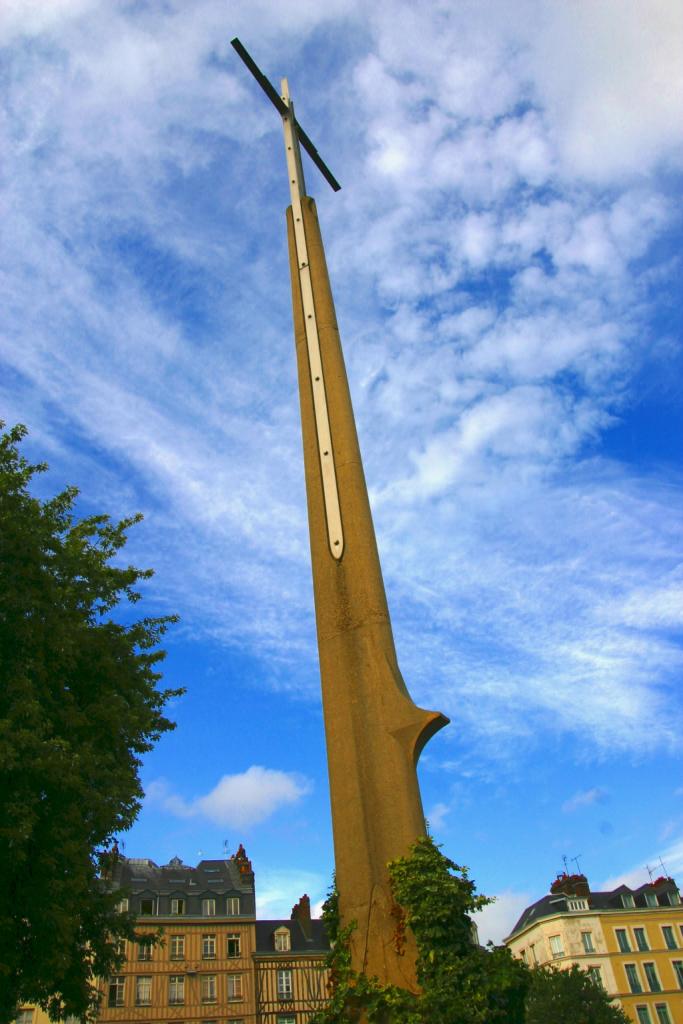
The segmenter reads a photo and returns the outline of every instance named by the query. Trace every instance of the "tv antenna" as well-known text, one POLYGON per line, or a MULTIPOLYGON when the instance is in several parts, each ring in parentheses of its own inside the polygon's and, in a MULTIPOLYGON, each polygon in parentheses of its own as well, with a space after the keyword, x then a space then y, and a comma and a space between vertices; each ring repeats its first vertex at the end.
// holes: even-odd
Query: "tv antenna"
POLYGON ((649 864, 646 864, 645 866, 648 873, 650 879, 650 883, 653 883, 654 869, 649 866, 649 864))
POLYGON ((288 93, 287 80, 282 79, 282 94, 278 94, 274 87, 257 65, 239 39, 235 37, 231 41, 232 46, 282 117, 287 135, 287 125, 291 128, 292 143, 288 140, 288 162, 291 153, 299 171, 301 190, 300 194, 305 194, 305 188, 299 150, 299 144, 303 147, 334 191, 339 191, 341 186, 320 156, 316 148, 295 117, 293 103, 288 93))
POLYGON ((568 859, 566 855, 562 855, 562 860, 564 864, 564 871, 565 875, 569 875, 568 868, 568 859))
POLYGON ((223 845, 223 852, 224 858, 227 858, 228 852, 228 840, 224 838, 223 845))
POLYGON ((577 874, 581 874, 580 863, 579 865, 579 860, 582 855, 577 855, 571 858, 571 859, 576 865, 577 870, 577 874))

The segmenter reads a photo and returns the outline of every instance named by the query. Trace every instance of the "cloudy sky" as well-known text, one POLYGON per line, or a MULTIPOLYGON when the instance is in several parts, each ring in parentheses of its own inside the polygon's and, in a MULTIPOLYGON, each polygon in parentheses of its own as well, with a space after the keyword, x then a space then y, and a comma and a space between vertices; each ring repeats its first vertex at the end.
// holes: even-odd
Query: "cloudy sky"
POLYGON ((284 223, 288 194, 279 118, 228 45, 237 34, 273 82, 287 75, 301 122, 344 187, 335 195, 309 163, 304 167, 325 236, 400 662, 415 701, 448 714, 453 723, 429 744, 421 761, 421 786, 432 830, 452 859, 468 865, 482 892, 499 897, 480 931, 497 939, 574 856, 597 888, 624 878, 640 883, 660 857, 683 884, 683 780, 681 770, 682 477, 681 472, 681 243, 683 8, 674 0, 439 0, 271 4, 263 0, 5 0, 0 13, 1 89, 0 416, 29 426, 28 454, 51 462, 42 493, 77 484, 82 512, 145 513, 130 539, 128 558, 157 572, 145 591, 146 613, 178 612, 182 620, 169 637, 166 683, 188 687, 171 711, 179 725, 143 763, 146 805, 125 843, 127 855, 195 862, 245 844, 254 862, 262 914, 286 913, 304 890, 318 901, 329 883, 333 861, 314 628, 284 223))

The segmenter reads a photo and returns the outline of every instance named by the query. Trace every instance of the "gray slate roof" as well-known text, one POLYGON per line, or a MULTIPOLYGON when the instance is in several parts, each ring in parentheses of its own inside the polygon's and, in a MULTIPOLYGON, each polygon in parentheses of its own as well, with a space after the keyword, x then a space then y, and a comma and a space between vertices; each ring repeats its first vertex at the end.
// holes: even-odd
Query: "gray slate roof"
POLYGON ((234 859, 216 860, 203 860, 195 867, 183 864, 178 858, 173 858, 169 864, 160 866, 145 858, 138 859, 121 857, 114 866, 113 879, 115 886, 124 887, 134 893, 143 891, 166 892, 192 890, 196 892, 210 891, 219 893, 231 891, 253 892, 254 886, 253 875, 242 875, 234 859))
MULTIPOLYGON (((622 894, 632 894, 636 908, 647 908, 645 895, 646 891, 655 892, 660 906, 670 906, 668 896, 670 892, 678 893, 677 884, 671 879, 661 883, 655 889, 649 882, 633 890, 624 884, 611 891, 601 892, 590 892, 588 899, 589 910, 612 910, 628 912, 629 908, 623 907, 622 894)), ((549 893, 524 910, 511 932, 509 938, 541 918, 568 911, 567 896, 561 893, 554 894, 549 893)))
MULTIPOLYGON (((256 928, 256 954, 274 954, 274 944, 273 935, 278 928, 285 927, 290 930, 291 942, 291 953, 329 953, 330 945, 322 920, 311 919, 311 940, 307 939, 298 921, 289 919, 282 920, 257 920, 255 924, 256 928)), ((283 957, 288 956, 284 952, 283 957)))

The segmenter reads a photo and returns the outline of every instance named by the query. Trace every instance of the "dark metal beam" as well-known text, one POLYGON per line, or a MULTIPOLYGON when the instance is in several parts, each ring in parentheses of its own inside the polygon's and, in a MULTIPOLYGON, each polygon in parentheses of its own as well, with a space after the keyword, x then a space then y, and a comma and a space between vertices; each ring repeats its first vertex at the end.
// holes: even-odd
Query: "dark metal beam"
MULTIPOLYGON (((282 117, 289 116, 289 108, 283 101, 281 97, 272 84, 261 71, 239 39, 235 37, 230 41, 232 46, 282 117)), ((341 186, 322 159, 308 136, 295 118, 294 124, 300 143, 334 191, 339 191, 341 186)))

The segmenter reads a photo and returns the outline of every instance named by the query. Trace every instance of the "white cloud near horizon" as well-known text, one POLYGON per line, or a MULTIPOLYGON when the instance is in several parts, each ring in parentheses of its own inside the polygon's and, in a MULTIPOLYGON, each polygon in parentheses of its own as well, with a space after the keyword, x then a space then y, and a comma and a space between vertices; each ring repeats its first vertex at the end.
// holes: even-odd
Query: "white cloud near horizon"
POLYGON ((179 818, 203 818, 215 824, 243 828, 248 828, 262 823, 283 807, 295 804, 312 791, 312 783, 300 775, 254 765, 243 772, 223 776, 212 790, 204 795, 188 800, 173 792, 166 781, 162 779, 151 781, 146 788, 146 799, 179 818))
POLYGON ((665 847, 650 854, 642 865, 635 866, 617 875, 612 876, 605 880, 601 888, 605 890, 613 889, 622 884, 635 888, 647 883, 651 879, 647 869, 648 864, 655 877, 665 873, 674 878, 683 888, 683 833, 676 840, 665 847))
POLYGON ((477 926, 481 944, 486 945, 489 941, 496 945, 502 944, 503 939, 507 937, 524 910, 534 900, 528 893, 506 890, 497 895, 492 903, 488 905, 478 912, 472 915, 473 920, 477 926))
POLYGON ((305 893, 311 900, 311 913, 313 918, 320 917, 326 892, 332 881, 314 872, 298 870, 280 870, 266 868, 258 873, 256 892, 256 908, 259 919, 278 918, 289 919, 293 907, 305 893))

